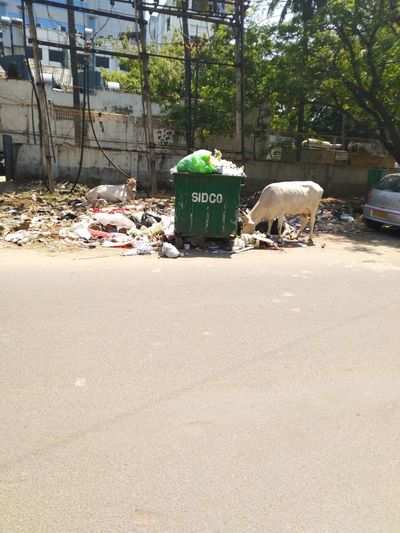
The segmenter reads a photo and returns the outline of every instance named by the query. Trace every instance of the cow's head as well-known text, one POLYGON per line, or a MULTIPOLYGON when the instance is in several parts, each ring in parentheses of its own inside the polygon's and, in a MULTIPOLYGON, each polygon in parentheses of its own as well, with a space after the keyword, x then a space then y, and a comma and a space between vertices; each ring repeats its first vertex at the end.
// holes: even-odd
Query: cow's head
POLYGON ((136 179, 131 177, 127 181, 127 185, 128 189, 132 191, 136 191, 136 187, 137 183, 136 179))
POLYGON ((253 221, 249 213, 245 212, 246 211, 241 211, 241 215, 242 225, 243 223, 242 231, 243 233, 247 233, 249 234, 254 233, 256 224, 253 221))

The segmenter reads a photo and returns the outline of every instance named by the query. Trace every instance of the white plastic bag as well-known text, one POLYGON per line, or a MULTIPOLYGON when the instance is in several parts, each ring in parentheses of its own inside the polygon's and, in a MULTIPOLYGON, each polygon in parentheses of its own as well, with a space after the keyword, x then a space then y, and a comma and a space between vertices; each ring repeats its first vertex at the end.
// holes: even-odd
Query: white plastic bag
POLYGON ((178 249, 173 245, 169 243, 163 243, 160 254, 161 256, 171 258, 177 258, 181 255, 178 249))
POLYGON ((137 240, 135 244, 137 252, 137 255, 144 255, 151 254, 153 251, 151 244, 149 241, 142 239, 144 240, 137 240))
POLYGON ((104 213, 94 213, 93 218, 96 222, 105 226, 109 225, 117 227, 118 229, 122 228, 131 229, 136 225, 128 217, 121 213, 104 213))

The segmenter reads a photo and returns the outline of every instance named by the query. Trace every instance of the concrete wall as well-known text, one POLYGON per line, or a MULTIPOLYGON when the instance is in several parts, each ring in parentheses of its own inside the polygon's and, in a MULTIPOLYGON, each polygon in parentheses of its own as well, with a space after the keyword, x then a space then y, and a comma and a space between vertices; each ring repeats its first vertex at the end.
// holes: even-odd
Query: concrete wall
POLYGON ((246 191, 253 192, 259 190, 269 183, 280 181, 303 180, 312 180, 317 182, 324 188, 325 196, 343 196, 364 195, 368 189, 368 169, 362 168, 352 168, 348 166, 339 166, 324 164, 290 163, 276 162, 269 161, 261 162, 249 161, 246 165, 246 171, 248 178, 246 185, 246 191))
MULTIPOLYGON (((120 183, 126 181, 126 177, 113 167, 101 152, 95 147, 85 148, 80 181, 90 184, 111 183, 120 183)), ((14 175, 16 180, 20 182, 36 179, 40 179, 42 175, 40 161, 40 146, 23 144, 17 147, 15 151, 15 164, 14 175)), ((106 153, 120 168, 130 175, 139 178, 144 187, 150 184, 150 177, 147 171, 147 159, 145 153, 126 150, 107 149, 106 153)), ((79 147, 62 144, 56 146, 56 177, 60 181, 76 179, 80 156, 80 151, 79 147)), ((169 154, 157 153, 156 158, 156 174, 159 181, 164 187, 170 187, 170 175, 169 170, 184 154, 169 154)))
MULTIPOLYGON (((330 165, 298 164, 264 161, 248 161, 245 166, 247 177, 244 190, 247 194, 261 189, 269 183, 280 181, 301 180, 312 180, 317 182, 324 188, 325 196, 362 196, 368 191, 368 169, 352 169, 348 167, 337 167, 330 165)), ((105 157, 95 148, 86 148, 81 176, 81 181, 91 184, 104 183, 119 183, 125 181, 125 177, 111 166, 105 157)), ((147 162, 145 153, 126 150, 107 149, 107 154, 125 171, 133 176, 137 176, 144 186, 148 186, 150 182, 147 172, 147 162)), ((41 177, 39 145, 21 145, 16 154, 15 176, 19 180, 37 179, 41 177)), ((75 146, 63 145, 57 145, 57 175, 59 180, 75 179, 80 155, 80 149, 75 146)), ((156 174, 159 181, 165 189, 171 186, 171 177, 169 171, 184 154, 180 153, 156 153, 156 174)))
MULTIPOLYGON (((91 107, 93 110, 98 109, 105 112, 128 114, 137 117, 142 117, 142 104, 141 95, 131 94, 105 90, 95 92, 90 99, 91 107)), ((30 106, 32 99, 32 87, 30 81, 16 80, 3 80, 0 80, 0 104, 3 108, 8 105, 30 106)), ((73 97, 72 92, 68 93, 48 88, 47 91, 48 99, 53 105, 68 106, 72 106, 73 97)), ((160 108, 158 104, 152 104, 152 111, 155 116, 160 116, 160 108)), ((15 114, 15 108, 11 111, 15 114)))

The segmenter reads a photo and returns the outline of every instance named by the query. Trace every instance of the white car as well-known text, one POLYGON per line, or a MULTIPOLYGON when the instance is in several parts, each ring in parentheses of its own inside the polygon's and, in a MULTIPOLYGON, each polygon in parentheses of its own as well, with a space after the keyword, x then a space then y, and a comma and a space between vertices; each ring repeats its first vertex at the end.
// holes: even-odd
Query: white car
POLYGON ((370 227, 377 229, 383 225, 387 225, 400 227, 400 173, 393 173, 385 176, 373 187, 369 193, 368 198, 363 211, 365 223, 370 227))

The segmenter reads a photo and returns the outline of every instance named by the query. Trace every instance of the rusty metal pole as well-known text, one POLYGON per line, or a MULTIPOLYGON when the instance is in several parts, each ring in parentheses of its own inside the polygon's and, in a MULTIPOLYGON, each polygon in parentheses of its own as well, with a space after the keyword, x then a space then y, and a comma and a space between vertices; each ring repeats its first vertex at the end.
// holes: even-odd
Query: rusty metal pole
POLYGON ((37 34, 34 16, 32 0, 26 0, 29 27, 30 35, 32 42, 33 55, 35 75, 35 81, 37 89, 40 112, 42 119, 41 124, 42 128, 41 158, 42 170, 47 178, 49 190, 54 193, 55 187, 55 182, 53 166, 52 153, 50 142, 50 135, 47 108, 47 96, 41 70, 37 34))
POLYGON ((139 55, 142 62, 142 97, 144 113, 144 124, 147 148, 147 167, 150 177, 152 194, 157 193, 158 187, 157 178, 155 170, 155 155, 154 134, 152 112, 150 89, 149 72, 149 56, 147 52, 146 35, 146 21, 144 15, 142 0, 135 1, 136 15, 139 22, 140 37, 138 40, 140 47, 139 55))
POLYGON ((67 0, 68 30, 70 59, 73 89, 73 107, 78 112, 74 116, 75 144, 79 145, 81 141, 81 120, 79 115, 80 105, 80 84, 78 74, 78 68, 76 48, 76 30, 75 21, 74 0, 67 0))

